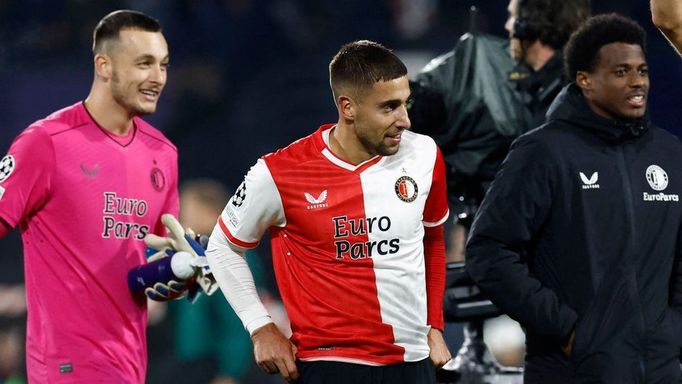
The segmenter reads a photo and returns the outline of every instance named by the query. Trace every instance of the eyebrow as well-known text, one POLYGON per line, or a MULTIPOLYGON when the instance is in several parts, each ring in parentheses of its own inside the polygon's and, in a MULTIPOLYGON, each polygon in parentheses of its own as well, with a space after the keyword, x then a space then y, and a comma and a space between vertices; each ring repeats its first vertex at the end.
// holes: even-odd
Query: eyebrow
MULTIPOLYGON (((135 58, 135 61, 139 61, 148 60, 156 61, 156 57, 150 54, 143 54, 135 58)), ((167 55, 162 59, 159 61, 165 61, 169 60, 169 55, 167 55)))
POLYGON ((378 103, 378 106, 382 108, 385 107, 390 106, 392 107, 397 106, 405 102, 409 101, 409 100, 412 96, 411 92, 406 99, 404 101, 400 99, 392 99, 388 100, 378 103))

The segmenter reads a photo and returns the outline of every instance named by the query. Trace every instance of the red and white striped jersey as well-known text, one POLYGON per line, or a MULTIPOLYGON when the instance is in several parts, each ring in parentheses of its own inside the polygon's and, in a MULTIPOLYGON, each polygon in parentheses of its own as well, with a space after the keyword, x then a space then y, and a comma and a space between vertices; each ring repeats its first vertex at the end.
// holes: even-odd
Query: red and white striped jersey
POLYGON ((274 268, 279 288, 290 319, 293 333, 292 340, 298 350, 297 357, 302 360, 329 360, 378 365, 421 360, 430 356, 427 341, 427 297, 423 238, 424 227, 441 225, 448 217, 444 164, 438 148, 431 138, 408 131, 403 132, 399 151, 393 156, 377 156, 359 165, 352 165, 334 156, 327 145, 331 125, 324 125, 313 134, 260 159, 251 169, 219 218, 219 225, 230 242, 242 248, 254 248, 265 231, 270 228, 274 268))

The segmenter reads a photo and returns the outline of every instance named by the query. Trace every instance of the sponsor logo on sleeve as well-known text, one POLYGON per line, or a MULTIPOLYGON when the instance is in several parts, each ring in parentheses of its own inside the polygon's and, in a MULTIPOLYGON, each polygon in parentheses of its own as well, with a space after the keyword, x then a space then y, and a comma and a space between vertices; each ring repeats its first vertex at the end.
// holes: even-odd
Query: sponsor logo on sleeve
POLYGON ((7 155, 0 160, 0 182, 2 182, 8 178, 12 173, 16 165, 15 158, 11 155, 7 155))
POLYGON ((236 208, 241 208, 246 198, 246 185, 245 181, 241 183, 236 192, 232 197, 230 203, 231 204, 236 208))
POLYGON ((650 187, 655 191, 660 192, 651 194, 643 191, 643 201, 670 201, 679 202, 679 194, 668 194, 661 192, 666 189, 669 183, 669 179, 667 174, 659 165, 651 165, 646 169, 645 176, 650 187))

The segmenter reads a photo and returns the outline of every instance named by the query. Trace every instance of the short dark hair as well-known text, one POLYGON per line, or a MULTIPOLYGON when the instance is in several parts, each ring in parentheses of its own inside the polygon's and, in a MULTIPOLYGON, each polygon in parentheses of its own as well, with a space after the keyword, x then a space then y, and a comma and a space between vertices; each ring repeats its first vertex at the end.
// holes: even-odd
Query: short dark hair
POLYGON ((631 19, 617 14, 612 13, 594 16, 586 21, 570 38, 564 49, 564 56, 566 73, 569 79, 575 80, 578 71, 593 72, 599 61, 599 52, 602 46, 614 43, 638 44, 646 54, 646 33, 638 23, 631 19))
POLYGON ((570 36, 591 14, 591 0, 519 0, 517 11, 517 25, 524 29, 519 37, 522 40, 536 40, 555 49, 561 49, 568 40, 570 36))
POLYGON ((153 32, 161 32, 161 26, 158 20, 148 16, 141 12, 129 10, 118 10, 108 14, 101 19, 95 28, 93 34, 93 53, 99 53, 103 48, 104 43, 111 40, 118 39, 120 31, 126 29, 132 29, 153 32))
POLYGON ((359 40, 344 45, 333 58, 329 65, 330 82, 334 97, 338 97, 341 88, 350 87, 352 92, 362 91, 372 87, 376 82, 392 80, 407 75, 407 69, 403 62, 390 50, 378 43, 366 40, 359 40))

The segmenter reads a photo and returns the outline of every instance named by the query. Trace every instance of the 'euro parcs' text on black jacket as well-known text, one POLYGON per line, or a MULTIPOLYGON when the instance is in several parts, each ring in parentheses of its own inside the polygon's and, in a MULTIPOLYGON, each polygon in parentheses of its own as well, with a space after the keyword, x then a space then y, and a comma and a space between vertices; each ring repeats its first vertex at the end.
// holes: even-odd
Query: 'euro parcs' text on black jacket
POLYGON ((548 111, 548 123, 516 139, 485 198, 472 228, 466 251, 468 273, 499 308, 521 323, 527 334, 525 383, 680 383, 679 353, 682 342, 682 237, 682 146, 677 138, 643 119, 621 122, 604 118, 592 112, 577 86, 571 84, 564 88, 548 111), (572 356, 566 357, 559 349, 575 329, 572 356))

